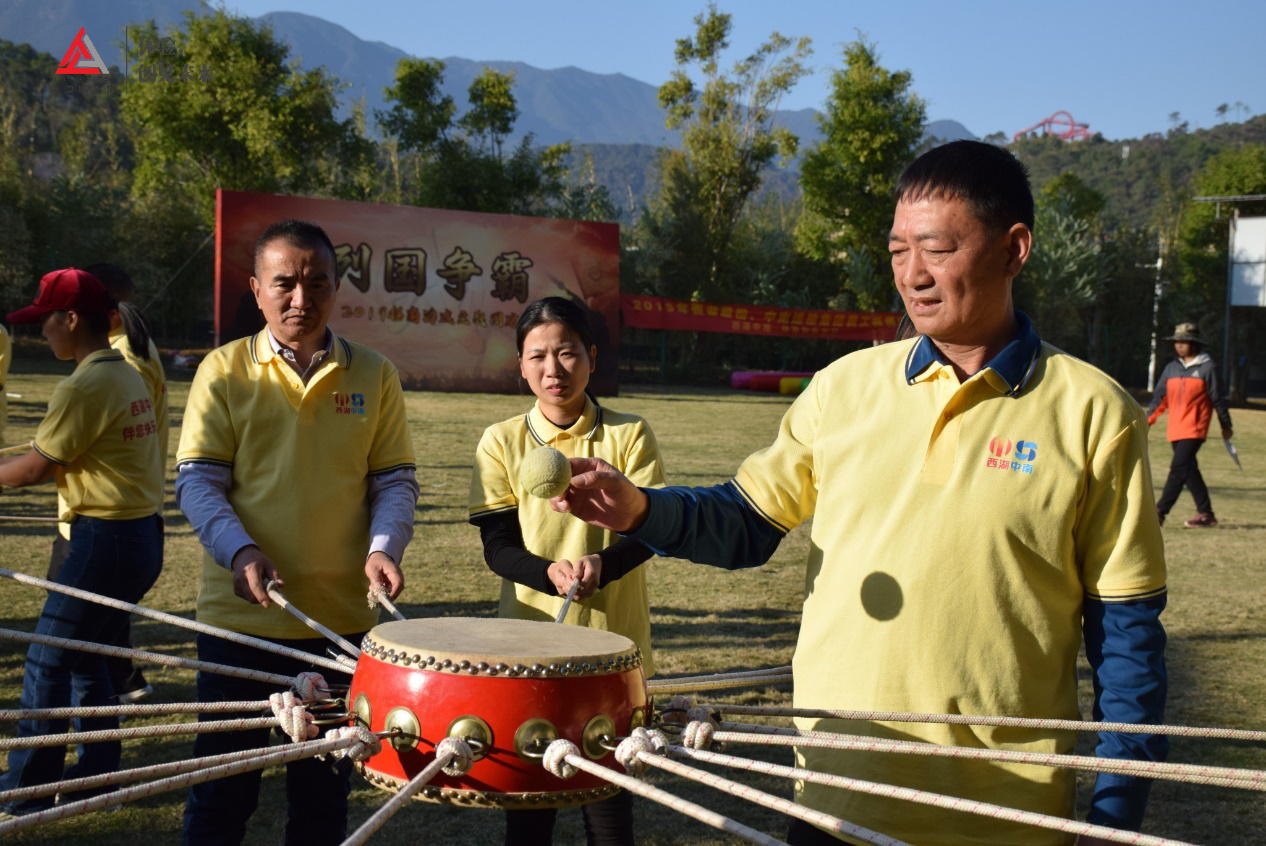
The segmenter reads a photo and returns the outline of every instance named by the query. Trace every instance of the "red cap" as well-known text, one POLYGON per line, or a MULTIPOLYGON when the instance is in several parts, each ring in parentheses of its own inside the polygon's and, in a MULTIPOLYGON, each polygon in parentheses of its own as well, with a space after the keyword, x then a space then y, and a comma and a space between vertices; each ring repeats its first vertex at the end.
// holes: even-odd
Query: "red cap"
POLYGON ((95 312, 107 317, 113 305, 104 285, 93 275, 74 267, 50 272, 41 279, 40 288, 33 304, 9 314, 6 318, 10 324, 25 324, 40 323, 49 314, 56 311, 66 311, 95 312))

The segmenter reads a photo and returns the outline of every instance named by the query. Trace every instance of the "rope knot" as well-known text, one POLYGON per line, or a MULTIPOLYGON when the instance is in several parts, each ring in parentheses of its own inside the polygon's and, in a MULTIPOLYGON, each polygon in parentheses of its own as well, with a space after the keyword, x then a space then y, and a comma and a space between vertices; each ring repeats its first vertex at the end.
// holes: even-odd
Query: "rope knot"
POLYGON ((327 739, 337 739, 354 738, 358 741, 345 748, 335 750, 330 754, 340 758, 345 757, 356 763, 365 761, 382 751, 381 741, 371 732, 362 726, 344 726, 329 730, 326 734, 327 739))
POLYGON ((381 603, 381 598, 389 594, 389 589, 383 585, 376 585, 369 590, 367 597, 367 602, 369 609, 377 608, 381 603))
POLYGON ((317 736, 319 732, 318 728, 312 724, 313 718, 302 703, 298 702, 293 692, 287 691, 283 693, 272 693, 269 698, 270 707, 282 730, 293 742, 298 743, 317 736))
POLYGON ((688 723, 682 733, 681 740, 684 747, 700 750, 708 750, 711 746, 711 739, 715 728, 711 722, 693 721, 688 723))
POLYGON ((542 763, 546 771, 561 779, 569 779, 578 773, 578 768, 565 760, 568 756, 574 754, 579 754, 579 748, 573 743, 565 739, 558 739, 549 744, 544 754, 542 763))
POLYGON ((642 753, 653 754, 655 750, 652 742, 643 729, 640 728, 620 742, 615 751, 616 761, 631 775, 641 775, 649 769, 650 765, 641 759, 642 753))
POLYGON ((694 721, 707 722, 715 725, 714 712, 705 707, 696 705, 686 710, 686 718, 687 722, 694 721))
POLYGON ((678 694, 670 698, 660 710, 660 720, 670 722, 679 722, 684 720, 688 711, 696 705, 695 697, 678 694))
POLYGON ((666 735, 661 731, 657 729, 648 729, 640 727, 634 730, 633 734, 644 733, 647 738, 651 743, 654 753, 661 755, 666 755, 669 745, 669 741, 666 735))
POLYGON ((467 774, 474 762, 474 754, 470 747, 464 740, 454 737, 446 737, 439 742, 436 747, 436 757, 451 753, 453 757, 442 769, 445 774, 454 777, 459 777, 467 774))
POLYGON ((311 701, 318 698, 323 698, 329 692, 327 683, 321 674, 314 672, 309 671, 299 673, 292 683, 292 689, 299 699, 305 701, 311 701))

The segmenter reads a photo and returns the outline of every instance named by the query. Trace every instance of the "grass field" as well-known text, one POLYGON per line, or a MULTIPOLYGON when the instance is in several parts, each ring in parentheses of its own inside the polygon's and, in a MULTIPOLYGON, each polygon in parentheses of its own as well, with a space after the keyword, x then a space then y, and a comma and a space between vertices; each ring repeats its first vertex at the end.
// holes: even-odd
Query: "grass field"
MULTIPOLYGON (((1266 624, 1259 599, 1266 594, 1266 410, 1238 410, 1233 413, 1245 472, 1238 473, 1215 439, 1200 455, 1222 526, 1214 530, 1183 529, 1192 502, 1186 493, 1165 530, 1171 597, 1166 615, 1171 682, 1168 719, 1171 723, 1266 728, 1266 624)), ((670 560, 655 560, 650 569, 654 643, 661 676, 789 663, 796 636, 809 534, 803 527, 789 535, 769 565, 735 574, 670 560)), ((477 532, 465 522, 470 460, 483 427, 528 407, 524 397, 414 393, 406 395, 422 492, 417 511, 415 540, 404 562, 409 587, 400 606, 408 616, 493 616, 499 581, 483 565, 477 532)), ((788 401, 779 397, 714 390, 633 388, 608 405, 645 416, 657 432, 672 484, 709 484, 731 476, 742 458, 771 440, 788 401)), ((1160 783, 1154 789, 1145 831, 1200 844, 1260 843, 1266 808, 1264 794, 1160 783)), ((184 794, 180 791, 133 804, 116 813, 95 814, 11 836, 6 842, 33 844, 127 843, 133 846, 178 842, 184 794)), ((382 846, 420 842, 464 844, 500 843, 502 823, 498 813, 418 804, 398 815, 371 841, 382 846)), ((144 603, 169 612, 193 616, 200 548, 172 501, 168 478, 166 570, 144 603)), ((24 396, 9 403, 8 443, 31 438, 53 386, 69 366, 19 359, 6 389, 24 396)), ((0 566, 43 576, 53 529, 42 525, 0 521, 0 566)), ((727 842, 700 824, 639 800, 638 841, 647 844, 704 844, 727 842)), ((782 817, 670 776, 652 774, 649 780, 778 836, 786 830, 782 817)), ((1266 768, 1266 754, 1245 743, 1175 739, 1171 760, 1266 768)), ((281 770, 270 770, 247 843, 280 843, 284 816, 281 770)), ((31 631, 43 601, 43 592, 0 579, 0 627, 31 631)), ((193 656, 192 639, 183 628, 138 619, 132 631, 137 648, 193 656)), ((125 767, 189 757, 191 740, 156 739, 125 744, 125 767)), ((0 641, 0 707, 16 707, 22 676, 23 646, 0 641)), ((0 514, 52 516, 52 487, 0 493, 0 514)), ((157 690, 151 701, 193 701, 192 672, 155 668, 145 671, 157 690)), ((387 796, 356 778, 352 826, 367 818, 387 796)), ((174 449, 190 376, 174 374, 171 383, 174 449)), ((584 842, 578 811, 560 813, 556 843, 584 842)), ((1159 429, 1152 434, 1153 471, 1158 485, 1163 482, 1170 452, 1159 429)), ((786 795, 784 783, 743 776, 740 781, 786 795)), ((786 694, 770 691, 742 694, 740 701, 780 701, 786 694)), ((1089 712, 1089 681, 1082 661, 1083 712, 1089 712)), ((0 736, 12 736, 13 723, 0 723, 0 736)), ((787 760, 770 751, 767 760, 787 760)))

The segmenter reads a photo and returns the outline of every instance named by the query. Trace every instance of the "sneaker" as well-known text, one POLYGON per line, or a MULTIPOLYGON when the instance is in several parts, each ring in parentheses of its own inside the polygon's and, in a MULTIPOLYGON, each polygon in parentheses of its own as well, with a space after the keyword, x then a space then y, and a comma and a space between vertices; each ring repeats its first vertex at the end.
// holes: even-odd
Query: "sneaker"
POLYGON ((126 681, 116 693, 116 698, 119 704, 130 704, 138 702, 153 693, 153 687, 146 682, 140 670, 133 670, 126 681))
POLYGON ((1212 512, 1201 512, 1191 519, 1185 522, 1185 526, 1190 527, 1214 527, 1219 524, 1212 512))

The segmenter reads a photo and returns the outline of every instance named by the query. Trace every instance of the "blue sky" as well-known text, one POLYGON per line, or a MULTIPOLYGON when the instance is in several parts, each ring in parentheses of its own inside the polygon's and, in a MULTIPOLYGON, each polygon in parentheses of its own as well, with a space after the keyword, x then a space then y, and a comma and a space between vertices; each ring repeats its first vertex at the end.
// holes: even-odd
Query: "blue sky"
MULTIPOLYGON (((733 58, 745 55, 773 31, 814 39, 814 70, 782 104, 787 108, 820 107, 826 97, 830 70, 840 66, 840 47, 862 33, 876 44, 885 67, 912 71, 916 91, 927 101, 929 119, 957 119, 978 136, 1001 130, 1010 135, 1061 109, 1112 140, 1168 130, 1173 111, 1194 128, 1218 124, 1217 105, 1227 102, 1244 117, 1266 112, 1266 50, 1260 41, 1266 29, 1266 4, 1258 0, 1182 2, 1175 0, 1065 0, 1061 2, 859 2, 852 0, 730 0, 718 6, 734 16, 733 58)), ((704 8, 703 1, 639 0, 618 3, 599 0, 413 0, 303 0, 225 0, 229 8, 254 17, 271 11, 302 11, 337 23, 363 39, 382 41, 419 56, 514 60, 545 68, 573 65, 596 73, 622 73, 657 86, 672 72, 674 40, 693 32, 692 18, 704 8)))

